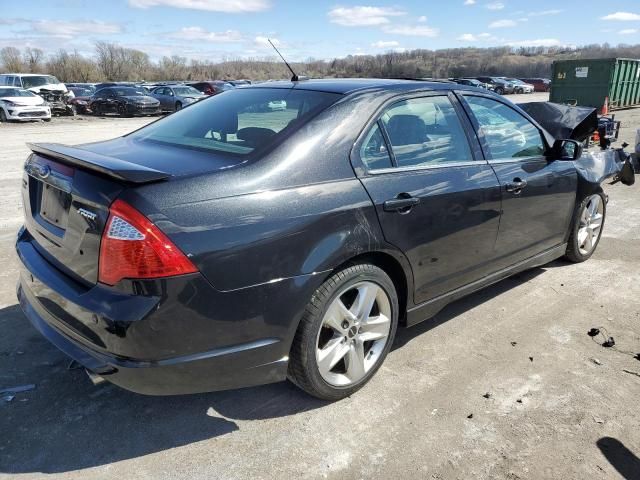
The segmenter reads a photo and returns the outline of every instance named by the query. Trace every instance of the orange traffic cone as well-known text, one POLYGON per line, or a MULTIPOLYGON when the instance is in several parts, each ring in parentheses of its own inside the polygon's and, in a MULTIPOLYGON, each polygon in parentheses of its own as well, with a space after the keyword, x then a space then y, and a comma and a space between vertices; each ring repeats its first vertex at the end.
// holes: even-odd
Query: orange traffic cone
POLYGON ((609 113, 609 98, 610 97, 606 96, 602 107, 601 114, 604 115, 608 115, 609 113))

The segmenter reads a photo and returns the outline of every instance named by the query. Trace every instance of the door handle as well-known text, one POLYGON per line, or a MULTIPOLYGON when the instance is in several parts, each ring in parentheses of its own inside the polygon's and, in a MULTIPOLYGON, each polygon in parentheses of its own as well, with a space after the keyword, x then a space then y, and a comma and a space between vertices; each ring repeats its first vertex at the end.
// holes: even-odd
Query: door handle
POLYGON ((516 178, 511 182, 506 184, 506 191, 518 194, 527 186, 527 181, 525 180, 521 180, 520 178, 516 178))
POLYGON ((412 197, 407 194, 400 194, 394 199, 388 200, 383 203, 383 210, 387 212, 406 213, 410 211, 412 207, 420 203, 420 198, 412 197))

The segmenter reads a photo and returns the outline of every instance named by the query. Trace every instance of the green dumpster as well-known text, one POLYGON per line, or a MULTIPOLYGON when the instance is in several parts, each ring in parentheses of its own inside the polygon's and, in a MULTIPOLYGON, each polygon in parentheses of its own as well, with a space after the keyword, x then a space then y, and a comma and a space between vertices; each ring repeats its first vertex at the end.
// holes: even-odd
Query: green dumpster
POLYGON ((552 68, 553 72, 550 98, 551 102, 593 107, 601 111, 607 97, 609 110, 630 107, 640 104, 640 59, 612 58, 610 59, 591 59, 554 61, 552 68))

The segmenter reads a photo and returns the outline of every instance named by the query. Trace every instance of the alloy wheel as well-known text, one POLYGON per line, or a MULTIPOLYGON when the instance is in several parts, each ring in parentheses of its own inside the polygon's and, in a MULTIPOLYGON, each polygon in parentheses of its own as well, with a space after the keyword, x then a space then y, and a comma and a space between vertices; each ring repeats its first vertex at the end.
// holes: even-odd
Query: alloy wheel
POLYGON ((578 249, 582 255, 588 255, 595 247, 598 241, 604 217, 604 206, 601 196, 596 194, 591 196, 587 202, 581 214, 580 219, 577 236, 578 249))
POLYGON ((316 343, 316 359, 320 375, 330 385, 343 387, 352 385, 362 380, 381 358, 390 334, 392 313, 390 298, 381 286, 375 283, 367 281, 355 284, 342 291, 330 304, 322 320, 316 343))

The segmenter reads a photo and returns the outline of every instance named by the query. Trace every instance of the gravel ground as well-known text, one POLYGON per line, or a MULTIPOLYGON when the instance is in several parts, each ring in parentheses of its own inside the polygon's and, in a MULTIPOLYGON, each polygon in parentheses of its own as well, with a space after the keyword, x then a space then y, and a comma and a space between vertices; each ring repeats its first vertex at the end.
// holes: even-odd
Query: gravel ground
MULTIPOLYGON (((333 479, 387 478, 394 479, 640 479, 640 417, 637 410, 640 391, 640 362, 630 354, 640 352, 640 195, 638 187, 609 186, 608 219, 599 248, 590 261, 577 265, 558 262, 517 275, 450 305, 433 320, 399 332, 393 351, 370 384, 350 398, 332 405, 314 400, 287 383, 220 393, 161 398, 140 396, 109 385, 93 386, 81 370, 67 370, 68 359, 39 336, 22 315, 14 299, 17 268, 12 242, 21 220, 19 186, 26 141, 85 142, 109 138, 142 126, 149 119, 55 119, 49 124, 1 125, 0 224, 0 344, 0 388, 34 383, 35 389, 18 394, 9 402, 0 398, 0 478, 131 479, 147 478, 232 479, 328 478, 333 479), (585 333, 593 326, 602 327, 615 338, 616 348, 606 349, 585 333)), ((622 139, 632 141, 640 110, 629 110, 617 114, 626 126, 622 139)))

